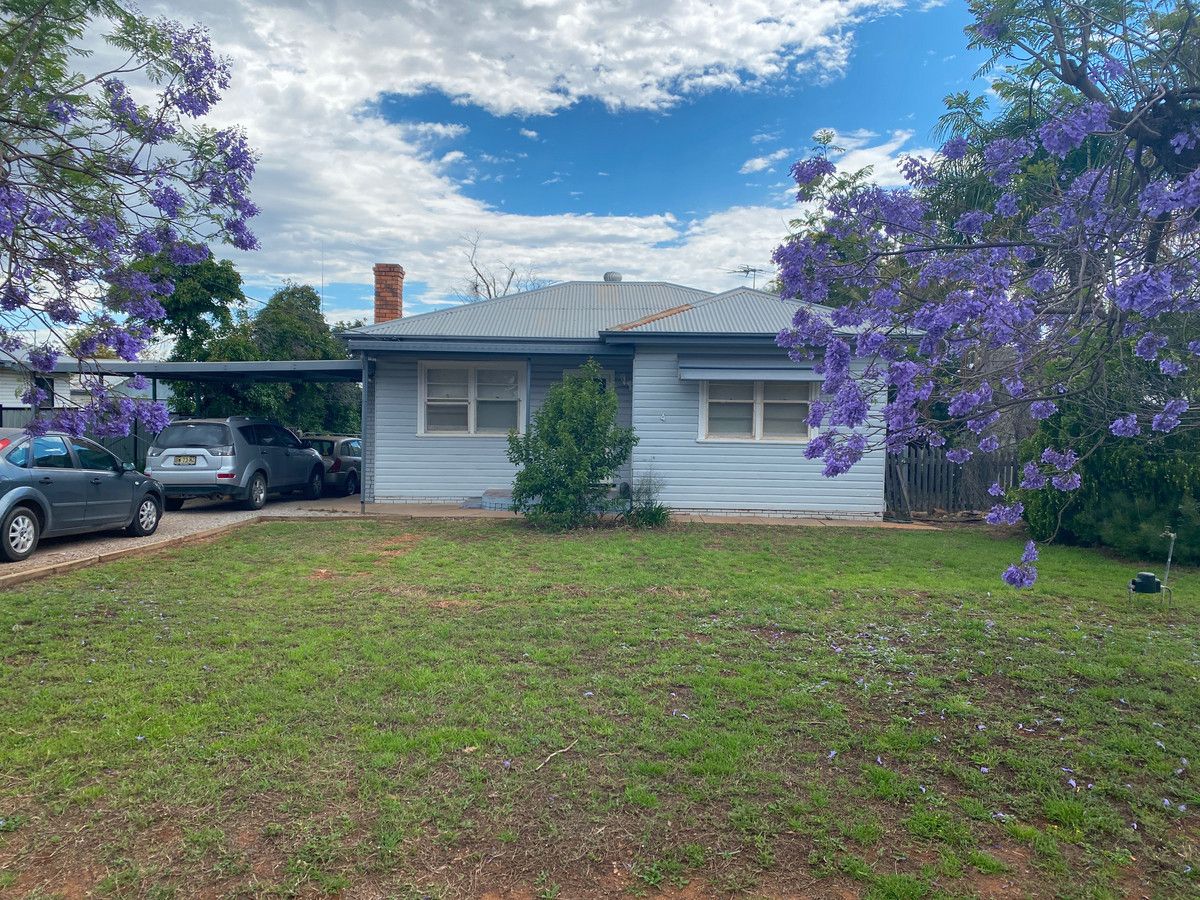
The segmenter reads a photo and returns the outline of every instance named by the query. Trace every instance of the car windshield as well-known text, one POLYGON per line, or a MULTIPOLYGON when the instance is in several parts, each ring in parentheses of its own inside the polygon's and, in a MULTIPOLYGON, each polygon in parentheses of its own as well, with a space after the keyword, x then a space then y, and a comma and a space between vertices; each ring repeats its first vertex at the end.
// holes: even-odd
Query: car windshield
POLYGON ((154 446, 163 448, 186 447, 208 448, 231 445, 233 442, 231 433, 227 425, 215 423, 175 423, 167 426, 154 440, 154 446))
POLYGON ((307 439, 306 443, 323 456, 333 456, 333 441, 329 440, 311 439, 307 439))

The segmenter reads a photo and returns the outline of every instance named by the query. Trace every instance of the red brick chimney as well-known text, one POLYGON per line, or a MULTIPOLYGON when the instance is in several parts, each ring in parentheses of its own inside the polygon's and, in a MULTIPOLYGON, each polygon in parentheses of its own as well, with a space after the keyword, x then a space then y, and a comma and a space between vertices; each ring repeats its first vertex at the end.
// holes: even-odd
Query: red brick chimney
POLYGON ((374 268, 374 323, 378 324, 402 317, 403 313, 403 286, 405 271, 401 265, 392 263, 375 263, 374 268))

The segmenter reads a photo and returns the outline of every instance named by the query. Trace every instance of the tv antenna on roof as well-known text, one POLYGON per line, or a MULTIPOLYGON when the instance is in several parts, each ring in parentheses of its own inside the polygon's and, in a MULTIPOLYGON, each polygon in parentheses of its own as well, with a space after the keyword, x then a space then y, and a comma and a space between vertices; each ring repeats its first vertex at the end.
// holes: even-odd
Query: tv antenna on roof
POLYGON ((757 277, 761 274, 766 275, 768 270, 750 265, 740 265, 732 269, 726 271, 730 274, 739 274, 746 278, 752 279, 752 289, 756 289, 757 277))

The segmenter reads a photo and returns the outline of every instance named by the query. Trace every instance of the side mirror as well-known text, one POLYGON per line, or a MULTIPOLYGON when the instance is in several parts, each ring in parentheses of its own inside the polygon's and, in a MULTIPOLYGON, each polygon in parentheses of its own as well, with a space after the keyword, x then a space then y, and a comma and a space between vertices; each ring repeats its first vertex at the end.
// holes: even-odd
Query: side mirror
POLYGON ((136 471, 136 468, 134 464, 127 461, 125 461, 120 464, 120 472, 122 474, 136 471))

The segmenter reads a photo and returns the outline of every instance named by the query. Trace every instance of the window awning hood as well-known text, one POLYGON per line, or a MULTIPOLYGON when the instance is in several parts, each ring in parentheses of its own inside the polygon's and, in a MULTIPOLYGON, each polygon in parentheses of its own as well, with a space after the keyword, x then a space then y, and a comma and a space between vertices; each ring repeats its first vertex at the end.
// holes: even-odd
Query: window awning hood
POLYGON ((811 364, 796 363, 781 354, 778 359, 757 357, 703 356, 680 355, 678 359, 679 377, 686 381, 799 381, 804 382, 824 380, 824 376, 813 371, 811 364))

